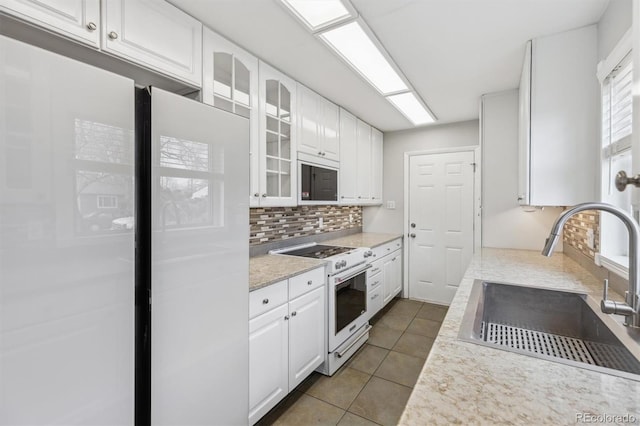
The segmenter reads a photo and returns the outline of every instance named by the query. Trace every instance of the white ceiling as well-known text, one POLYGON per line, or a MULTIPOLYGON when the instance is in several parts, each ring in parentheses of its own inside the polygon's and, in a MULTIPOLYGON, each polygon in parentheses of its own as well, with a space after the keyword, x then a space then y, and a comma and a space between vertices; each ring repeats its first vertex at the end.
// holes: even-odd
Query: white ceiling
MULTIPOLYGON (((518 87, 525 42, 532 38, 597 23, 610 0, 350 0, 420 95, 437 117, 439 123, 477 119, 479 114, 479 99, 482 94, 518 87)), ((414 127, 399 112, 288 13, 278 0, 169 0, 174 4, 261 59, 384 131, 400 130, 414 127)))

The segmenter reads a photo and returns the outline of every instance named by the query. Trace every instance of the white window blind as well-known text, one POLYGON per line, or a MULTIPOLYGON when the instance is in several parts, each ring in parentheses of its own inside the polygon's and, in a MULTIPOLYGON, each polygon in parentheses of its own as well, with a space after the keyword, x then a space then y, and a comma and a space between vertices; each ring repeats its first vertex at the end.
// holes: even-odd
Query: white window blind
POLYGON ((633 70, 631 54, 627 54, 620 64, 616 66, 603 83, 602 88, 602 135, 603 147, 605 150, 605 157, 610 157, 630 148, 631 144, 632 120, 632 106, 633 100, 632 96, 633 70))

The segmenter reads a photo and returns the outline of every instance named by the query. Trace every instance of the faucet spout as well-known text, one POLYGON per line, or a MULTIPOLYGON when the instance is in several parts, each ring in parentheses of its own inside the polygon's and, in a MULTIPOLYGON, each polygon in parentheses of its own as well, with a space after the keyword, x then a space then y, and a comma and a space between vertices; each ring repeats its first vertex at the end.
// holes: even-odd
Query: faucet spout
POLYGON ((603 300, 602 307, 604 313, 612 313, 626 315, 625 324, 629 326, 640 327, 640 258, 638 248, 640 241, 640 228, 638 224, 629 213, 615 206, 605 203, 590 202, 577 205, 561 213, 552 226, 550 234, 545 243, 542 254, 549 257, 552 253, 558 238, 561 233, 564 226, 568 219, 577 213, 588 210, 597 210, 606 212, 612 214, 620 219, 624 223, 629 235, 629 265, 628 269, 629 281, 629 289, 626 293, 626 303, 605 303, 611 301, 603 300))

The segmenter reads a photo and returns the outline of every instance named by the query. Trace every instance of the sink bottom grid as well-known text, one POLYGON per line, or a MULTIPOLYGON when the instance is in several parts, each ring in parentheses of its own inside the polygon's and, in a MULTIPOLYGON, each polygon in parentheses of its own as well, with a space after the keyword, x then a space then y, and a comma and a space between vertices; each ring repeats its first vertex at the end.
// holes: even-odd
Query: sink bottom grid
POLYGON ((626 349, 611 345, 587 341, 575 338, 538 331, 530 330, 524 328, 490 322, 483 322, 481 339, 487 342, 511 348, 564 359, 635 373, 640 373, 640 365, 626 349))

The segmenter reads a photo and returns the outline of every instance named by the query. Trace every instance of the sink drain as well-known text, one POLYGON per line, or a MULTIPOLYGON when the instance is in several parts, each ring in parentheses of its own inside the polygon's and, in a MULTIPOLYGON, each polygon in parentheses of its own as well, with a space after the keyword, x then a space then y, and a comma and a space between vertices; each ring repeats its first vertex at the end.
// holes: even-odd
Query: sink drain
POLYGON ((626 349, 611 345, 587 341, 579 339, 507 325, 488 322, 483 322, 482 326, 481 339, 486 342, 539 354, 610 368, 614 368, 636 374, 640 374, 640 365, 626 349))

